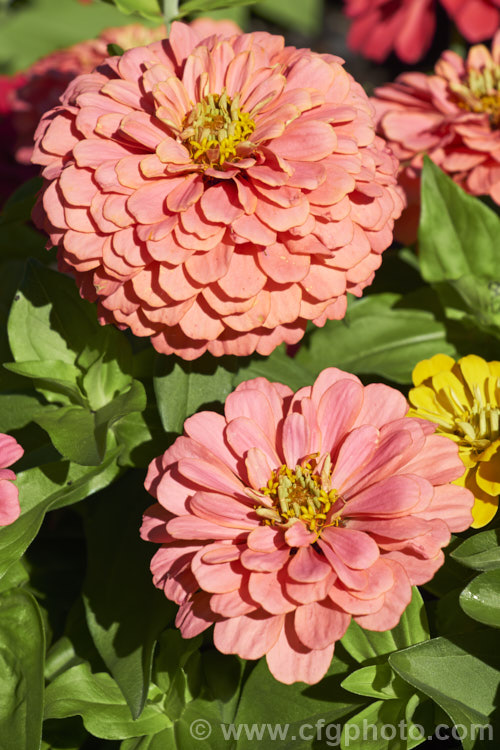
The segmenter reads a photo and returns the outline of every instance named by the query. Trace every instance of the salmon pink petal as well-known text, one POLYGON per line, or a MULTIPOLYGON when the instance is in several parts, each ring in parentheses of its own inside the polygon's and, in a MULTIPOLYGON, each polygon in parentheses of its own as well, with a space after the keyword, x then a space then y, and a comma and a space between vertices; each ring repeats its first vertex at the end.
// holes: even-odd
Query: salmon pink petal
POLYGON ((280 570, 267 572, 252 572, 249 581, 249 591, 252 598, 259 603, 264 610, 269 613, 275 615, 280 615, 285 614, 294 610, 296 606, 296 602, 287 595, 285 586, 286 580, 286 575, 281 568, 280 570))
POLYGON ((262 612, 257 612, 228 619, 217 623, 214 632, 214 643, 217 649, 223 653, 237 653, 242 659, 258 659, 268 652, 277 640, 283 625, 283 615, 270 616, 262 612))
POLYGON ((412 596, 412 589, 404 569, 398 562, 391 560, 387 560, 387 564, 392 567, 394 574, 394 586, 384 596, 384 605, 378 612, 371 614, 354 616, 354 620, 362 627, 369 630, 382 631, 389 630, 395 627, 398 623, 403 612, 411 600, 412 596))
POLYGON ((332 526, 324 530, 322 534, 322 538, 342 560, 346 565, 352 568, 365 570, 375 563, 379 556, 379 550, 377 545, 369 535, 349 528, 337 528, 332 526))
POLYGON ((323 557, 318 554, 311 546, 307 547, 300 547, 297 551, 295 555, 291 557, 287 569, 288 575, 294 580, 301 583, 312 583, 320 581, 328 575, 330 571, 330 567, 323 557))
POLYGON ((294 622, 294 629, 302 644, 311 649, 320 650, 342 638, 350 622, 351 617, 330 601, 326 600, 322 602, 314 602, 298 607, 295 613, 294 622))
POLYGON ((199 592, 180 606, 175 622, 184 638, 192 638, 204 631, 219 618, 210 608, 210 596, 205 592, 199 592))
POLYGON ((302 681, 311 684, 319 682, 325 674, 333 657, 334 647, 333 643, 322 649, 308 649, 299 641, 292 622, 292 615, 288 615, 278 641, 266 655, 267 663, 270 671, 277 680, 286 684, 302 681))

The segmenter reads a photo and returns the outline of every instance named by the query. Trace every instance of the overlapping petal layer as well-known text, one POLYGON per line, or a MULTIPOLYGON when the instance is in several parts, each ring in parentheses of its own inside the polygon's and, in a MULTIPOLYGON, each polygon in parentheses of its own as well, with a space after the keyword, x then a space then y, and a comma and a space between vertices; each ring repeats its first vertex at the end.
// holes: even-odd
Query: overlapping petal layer
POLYGON ((5 526, 14 522, 20 516, 20 509, 18 495, 18 488, 12 483, 16 478, 15 472, 7 468, 20 459, 24 452, 23 449, 12 436, 0 433, 0 526, 5 526))
POLYGON ((352 618, 366 629, 382 631, 394 627, 411 598, 411 585, 429 581, 443 562, 442 547, 448 543, 451 531, 465 530, 471 523, 472 493, 452 483, 464 470, 455 443, 434 433, 434 426, 422 419, 408 418, 408 403, 398 391, 381 384, 364 385, 354 376, 331 367, 320 374, 313 386, 303 388, 295 394, 285 386, 260 378, 242 383, 226 400, 224 416, 210 412, 197 413, 185 422, 184 435, 150 465, 145 486, 158 501, 145 512, 142 537, 161 545, 151 561, 154 584, 180 606, 176 622, 184 637, 192 637, 215 623, 214 640, 219 650, 253 660, 265 655, 271 672, 280 682, 318 682, 328 668, 336 641, 342 637, 352 618))
POLYGON ((491 54, 484 45, 472 46, 465 61, 453 51, 445 51, 436 65, 434 75, 428 76, 422 73, 404 73, 393 82, 377 89, 372 100, 376 108, 379 133, 384 136, 401 163, 400 182, 407 193, 408 207, 399 223, 397 236, 404 242, 413 241, 416 237, 419 208, 419 184, 423 158, 425 153, 471 195, 488 195, 500 205, 500 33, 494 37, 491 54))
POLYGON ((373 110, 361 87, 345 71, 339 58, 284 46, 283 38, 263 33, 201 36, 203 30, 176 22, 168 40, 137 48, 109 60, 92 74, 80 76, 67 88, 62 105, 44 116, 37 133, 34 161, 44 166, 45 188, 34 217, 60 248, 60 267, 74 272, 84 297, 98 301, 101 322, 113 322, 141 336, 149 336, 157 350, 193 360, 208 349, 213 355, 269 353, 281 342, 296 343, 302 336, 308 319, 319 325, 344 315, 347 291, 359 296, 380 264, 382 251, 391 243, 393 223, 402 210, 402 194, 395 181, 396 161, 380 138, 374 135, 373 110))

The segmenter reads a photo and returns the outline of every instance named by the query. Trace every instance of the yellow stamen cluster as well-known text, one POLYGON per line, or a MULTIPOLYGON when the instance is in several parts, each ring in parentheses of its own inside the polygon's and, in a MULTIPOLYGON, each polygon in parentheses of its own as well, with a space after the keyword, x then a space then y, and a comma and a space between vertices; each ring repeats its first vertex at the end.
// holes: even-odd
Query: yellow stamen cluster
POLYGON ((496 128, 500 127, 500 65, 494 65, 490 67, 486 66, 481 70, 474 68, 470 70, 467 80, 464 84, 451 83, 451 87, 458 100, 458 107, 476 113, 488 113, 492 127, 496 128))
POLYGON ((296 465, 294 471, 284 464, 278 469, 273 471, 266 487, 261 488, 261 492, 269 497, 273 502, 273 507, 256 507, 256 513, 265 519, 264 523, 271 525, 279 525, 283 528, 288 528, 298 520, 303 521, 310 530, 318 534, 327 526, 339 525, 339 517, 333 518, 330 512, 339 497, 336 489, 329 489, 330 483, 331 460, 327 457, 320 475, 315 472, 316 462, 315 458, 300 465, 296 465))
POLYGON ((181 134, 182 139, 189 150, 194 161, 207 164, 209 166, 218 165, 222 166, 226 161, 232 161, 238 157, 236 146, 246 142, 255 129, 255 123, 248 113, 242 111, 239 106, 239 93, 231 100, 224 88, 221 94, 209 94, 201 101, 197 103, 184 122, 184 128, 181 134))

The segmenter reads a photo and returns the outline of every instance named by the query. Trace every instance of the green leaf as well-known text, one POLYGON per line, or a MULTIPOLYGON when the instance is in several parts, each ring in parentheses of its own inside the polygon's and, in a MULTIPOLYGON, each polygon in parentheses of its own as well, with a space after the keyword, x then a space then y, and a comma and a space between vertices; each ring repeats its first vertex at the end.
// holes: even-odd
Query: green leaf
POLYGON ((13 8, 10 12, 4 12, 0 25, 0 62, 8 67, 6 73, 24 69, 41 57, 57 49, 64 48, 77 42, 94 38, 104 28, 123 25, 127 21, 115 7, 101 3, 82 4, 75 0, 60 0, 56 3, 52 0, 33 0, 28 4, 7 4, 13 8))
POLYGON ((138 532, 144 507, 144 502, 134 503, 130 500, 135 496, 148 502, 142 486, 143 476, 134 483, 129 472, 110 492, 93 504, 85 523, 89 559, 84 590, 84 599, 87 623, 94 642, 104 662, 119 686, 135 719, 139 716, 145 704, 151 672, 152 655, 157 638, 173 615, 173 605, 153 586, 149 565, 154 550, 140 539, 138 532), (116 525, 119 518, 119 533, 110 535, 109 530, 116 525), (130 498, 125 505, 122 499, 128 494, 130 498), (126 596, 123 590, 123 581, 126 581, 126 596), (103 570, 107 571, 103 580, 103 570))
POLYGON ((222 403, 233 388, 233 376, 231 372, 215 362, 213 358, 204 357, 194 362, 185 362, 172 358, 158 357, 154 385, 158 408, 164 429, 166 432, 180 433, 186 418, 202 407, 213 408, 213 402, 222 403))
POLYGON ((120 746, 120 750, 168 750, 173 750, 179 747, 175 740, 174 728, 172 727, 163 730, 159 733, 145 737, 128 739, 123 742, 120 746))
POLYGON ((403 613, 397 626, 391 630, 381 632, 364 630, 353 619, 341 641, 345 649, 359 662, 378 657, 420 642, 425 641, 429 638, 429 631, 424 603, 417 588, 413 586, 413 593, 411 602, 403 613))
POLYGON ((461 544, 451 552, 451 557, 463 565, 476 570, 491 570, 500 568, 500 529, 493 529, 481 532, 475 534, 461 544))
POLYGON ((183 639, 178 630, 166 629, 159 639, 154 665, 153 676, 154 682, 164 694, 164 711, 173 721, 178 719, 182 714, 188 701, 192 700, 193 694, 199 688, 199 679, 189 681, 189 677, 192 677, 193 669, 199 663, 189 659, 194 655, 199 657, 198 651, 201 644, 201 636, 190 639, 183 639))
POLYGON ((82 373, 75 365, 59 360, 35 360, 33 361, 11 362, 3 364, 6 369, 19 375, 33 380, 35 385, 48 401, 56 401, 61 402, 61 396, 66 397, 70 402, 84 404, 84 399, 77 382, 82 373))
POLYGON ((63 457, 81 465, 90 466, 96 466, 101 463, 106 449, 106 433, 97 435, 94 416, 89 410, 79 406, 64 406, 53 411, 45 410, 34 419, 49 435, 53 444, 63 457))
POLYGON ((421 731, 420 727, 412 722, 412 718, 419 703, 419 696, 413 695, 410 700, 380 701, 375 701, 353 717, 350 717, 343 727, 340 746, 344 750, 363 750, 367 748, 371 750, 401 750, 418 746, 427 738, 421 731))
POLYGON ((80 299, 73 280, 61 274, 51 270, 31 260, 27 265, 25 274, 12 305, 8 323, 9 343, 16 362, 39 360, 59 360, 71 365, 75 365, 75 352, 82 351, 98 327, 95 311, 91 305, 80 299))
POLYGON ((444 324, 438 320, 433 312, 419 307, 422 295, 411 295, 415 306, 408 308, 401 295, 386 293, 369 295, 357 301, 351 301, 345 319, 341 321, 328 321, 323 328, 312 331, 298 351, 295 360, 312 372, 313 378, 327 367, 334 366, 349 372, 375 374, 400 383, 410 383, 412 370, 419 361, 439 353, 456 354, 456 350, 447 340, 447 332, 444 324))
MULTIPOLYGON (((120 690, 114 680, 106 673, 92 674, 87 663, 73 667, 56 678, 46 689, 45 718, 62 718, 80 715, 87 730, 95 736, 104 739, 123 739, 156 733, 169 726, 170 722, 158 703, 148 702, 140 718, 133 720, 120 690)), ((159 697, 154 688, 151 695, 153 699, 159 697)))
MULTIPOLYGON (((263 658, 253 670, 244 685, 234 722, 238 726, 246 723, 249 727, 257 721, 259 725, 268 723, 273 727, 278 723, 282 726, 288 723, 287 744, 276 742, 276 747, 296 750, 308 747, 312 744, 301 739, 300 728, 305 722, 311 726, 310 739, 316 738, 317 726, 322 726, 323 738, 339 727, 335 722, 366 703, 366 700, 350 694, 340 687, 340 681, 352 669, 352 662, 341 646, 337 646, 335 655, 325 678, 316 685, 310 686, 300 683, 285 685, 275 680, 270 673, 263 658)), ((256 744, 255 739, 249 739, 242 730, 236 746, 240 750, 255 750, 256 744)), ((222 737, 220 727, 213 722, 211 739, 222 737)), ((213 746, 227 748, 227 743, 213 746)), ((181 719, 187 721, 186 712, 181 719)))
POLYGON ((13 430, 19 429, 30 423, 38 413, 45 408, 41 401, 41 397, 32 392, 5 392, 0 395, 0 432, 9 433, 13 430))
POLYGON ((272 22, 291 29, 300 31, 302 33, 312 35, 320 32, 324 12, 322 0, 289 0, 285 3, 275 0, 261 0, 255 6, 253 10, 256 14, 272 22))
POLYGON ((240 363, 240 367, 235 376, 233 382, 234 387, 243 381, 263 376, 271 382, 279 382, 289 386, 294 391, 306 385, 311 385, 314 380, 314 373, 307 367, 307 362, 303 363, 296 358, 292 358, 286 354, 285 346, 280 346, 274 350, 270 356, 262 357, 255 355, 247 363, 240 363))
MULTIPOLYGON (((489 630, 483 630, 465 635, 454 636, 452 641, 446 638, 439 637, 394 653, 389 656, 389 663, 404 680, 428 696, 448 714, 455 725, 462 724, 467 728, 467 736, 462 739, 464 750, 471 750, 474 746, 474 731, 471 725, 486 725, 490 723, 492 714, 496 707, 498 690, 500 683, 500 661, 498 649, 498 632, 489 630)), ((480 748, 492 747, 497 745, 484 742, 480 748)))
POLYGON ((22 515, 13 524, 0 528, 0 579, 9 569, 22 555, 36 535, 47 511, 54 508, 61 507, 77 502, 107 485, 117 476, 119 469, 116 464, 117 450, 109 453, 104 462, 98 467, 92 469, 61 461, 30 469, 19 474, 17 478, 22 515))
POLYGON ((28 222, 31 218, 31 213, 35 203, 37 195, 43 184, 43 179, 40 177, 34 177, 24 183, 12 193, 2 207, 0 215, 0 233, 7 224, 28 222))
MULTIPOLYGON (((105 351, 89 368, 83 379, 83 387, 88 397, 90 406, 93 410, 97 410, 108 404, 120 393, 130 387, 132 379, 128 373, 123 371, 123 365, 109 351, 105 351)), ((120 336, 126 344, 127 343, 124 337, 120 336)))
POLYGON ((43 625, 39 609, 35 599, 28 593, 20 588, 3 593, 0 597, 0 743, 1 749, 32 750, 39 747, 41 739, 44 683, 43 678, 43 668, 45 648, 43 625))
POLYGON ((162 16, 162 11, 161 2, 158 0, 114 0, 115 3, 119 10, 126 14, 138 13, 148 19, 158 21, 162 16))
POLYGON ((207 13, 219 9, 230 7, 244 6, 253 4, 256 0, 187 0, 183 2, 178 11, 177 18, 182 18, 190 14, 200 12, 207 13))
POLYGON ((498 239, 500 231, 500 220, 497 215, 478 199, 469 195, 444 173, 430 159, 425 158, 422 179, 422 209, 419 233, 419 256, 422 275, 428 281, 435 284, 446 305, 459 308, 464 312, 473 315, 479 324, 485 327, 500 326, 500 281, 498 239))
POLYGON ((346 677, 340 685, 345 689, 359 695, 381 699, 394 699, 404 697, 409 695, 409 689, 406 683, 397 676, 386 662, 380 664, 364 667, 355 671, 346 677))
POLYGON ((494 627, 500 628, 500 570, 497 569, 484 572, 474 578, 462 592, 460 596, 460 604, 465 613, 470 617, 484 624, 494 627))

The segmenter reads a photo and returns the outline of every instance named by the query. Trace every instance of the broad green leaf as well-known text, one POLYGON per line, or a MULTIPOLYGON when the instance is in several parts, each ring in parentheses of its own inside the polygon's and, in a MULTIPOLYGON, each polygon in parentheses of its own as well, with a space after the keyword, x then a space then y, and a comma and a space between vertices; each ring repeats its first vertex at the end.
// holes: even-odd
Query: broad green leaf
POLYGON ((25 182, 12 193, 2 207, 0 215, 0 233, 7 224, 28 222, 31 218, 31 213, 36 200, 37 195, 43 184, 43 179, 40 177, 34 177, 25 182))
POLYGON ((123 417, 113 425, 113 432, 121 449, 119 460, 120 465, 126 466, 147 467, 153 458, 159 455, 168 447, 169 443, 162 428, 158 413, 155 407, 151 402, 142 413, 136 411, 123 417))
POLYGON ((154 682, 164 694, 164 711, 174 721, 180 717, 188 701, 192 700, 193 694, 199 692, 200 674, 193 680, 193 668, 201 666, 191 660, 192 655, 197 655, 201 644, 201 636, 190 639, 183 639, 178 630, 168 629, 161 634, 154 662, 153 677, 154 682))
POLYGON ((9 567, 6 574, 0 579, 0 593, 23 585, 29 580, 29 576, 25 566, 23 565, 23 561, 19 560, 9 567))
POLYGON ((207 13, 221 8, 249 5, 253 4, 256 0, 187 0, 181 4, 176 17, 178 18, 182 18, 190 14, 200 12, 207 13))
POLYGON ((77 502, 109 484, 116 477, 120 470, 116 464, 117 450, 109 453, 105 460, 99 467, 89 468, 61 461, 30 469, 19 474, 17 478, 21 509, 21 515, 13 524, 0 528, 0 577, 4 576, 11 565, 19 559, 37 534, 46 512, 50 509, 61 507, 77 502))
POLYGON ((422 275, 428 281, 437 285, 437 289, 447 307, 456 307, 474 316, 481 326, 500 326, 500 280, 498 238, 500 231, 500 218, 477 198, 470 196, 426 157, 422 177, 422 209, 419 233, 419 256, 422 275))
POLYGON ((8 323, 8 328, 10 347, 17 362, 40 360, 60 360, 71 365, 75 363, 75 352, 81 352, 98 327, 95 310, 91 305, 80 299, 73 280, 61 274, 51 270, 31 260, 27 265, 25 274, 12 305, 8 323))
POLYGON ((312 384, 315 377, 313 371, 309 369, 306 361, 298 361, 296 357, 292 358, 286 354, 285 346, 283 345, 274 350, 270 356, 262 357, 255 355, 240 364, 240 368, 236 373, 233 382, 234 387, 244 381, 259 377, 264 377, 272 382, 279 382, 287 385, 295 391, 304 386, 312 384))
POLYGON ((39 609, 35 599, 28 593, 20 588, 2 593, 0 597, 0 749, 33 750, 39 747, 41 737, 44 687, 43 676, 43 668, 45 648, 43 625, 39 609))
MULTIPOLYGON (((278 722, 282 725, 289 724, 286 743, 275 742, 277 749, 297 750, 311 747, 311 739, 316 738, 316 726, 323 726, 323 739, 327 730, 333 731, 340 719, 355 710, 359 710, 367 701, 343 690, 340 686, 340 682, 352 668, 352 662, 341 646, 337 646, 335 655, 325 678, 316 685, 311 686, 300 683, 285 685, 275 680, 270 673, 264 658, 257 664, 244 685, 234 721, 235 725, 269 724, 274 727, 278 722), (307 741, 301 739, 300 728, 305 722, 310 725, 313 736, 307 741)), ((238 750, 254 750, 256 746, 255 739, 248 738, 242 730, 236 746, 238 750)), ((214 737, 221 738, 221 728, 217 724, 212 727, 214 737)), ((227 748, 227 744, 219 746, 227 748)))
POLYGON ((364 667, 353 672, 344 679, 341 685, 344 689, 359 695, 381 699, 394 699, 404 697, 409 695, 409 689, 406 683, 397 676, 386 662, 385 662, 380 664, 364 667))
POLYGON ((476 570, 491 570, 500 568, 500 529, 491 529, 491 530, 480 532, 475 534, 463 542, 451 552, 451 557, 463 565, 476 570))
POLYGON ((341 641, 345 649, 359 662, 385 655, 419 642, 426 641, 429 637, 429 631, 424 604, 421 596, 417 588, 413 586, 413 594, 411 602, 403 613, 397 626, 391 630, 380 632, 363 629, 353 620, 341 641))
POLYGON ((97 434, 94 415, 89 410, 79 406, 65 406, 52 411, 46 410, 38 414, 35 420, 49 435, 53 444, 63 457, 81 465, 90 466, 98 466, 102 461, 106 447, 106 433, 97 434))
POLYGON ((256 5, 254 9, 257 14, 274 23, 276 23, 286 28, 297 30, 305 34, 316 34, 320 32, 323 15, 323 4, 322 0, 287 0, 286 3, 279 0, 261 0, 256 5))
MULTIPOLYGON (((106 673, 92 674, 87 663, 73 667, 56 678, 46 689, 45 710, 45 718, 62 718, 80 715, 87 730, 95 736, 104 739, 123 739, 156 733, 170 725, 170 721, 163 712, 159 704, 152 701, 147 704, 140 718, 134 720, 119 688, 111 676, 106 673)), ((158 698, 158 691, 152 690, 152 699, 158 698)))
POLYGON ((66 398, 71 403, 84 404, 84 397, 78 385, 78 380, 82 372, 75 366, 67 362, 56 360, 11 362, 3 364, 6 369, 21 376, 33 379, 36 388, 43 394, 48 401, 61 402, 62 398, 66 398))
MULTIPOLYGON (((204 357, 194 362, 184 362, 178 359, 161 357, 157 359, 157 369, 154 381, 155 392, 159 411, 165 432, 181 433, 186 418, 202 407, 212 409, 214 402, 218 404, 223 403, 233 388, 233 374, 212 358, 204 357)), ((233 366, 235 362, 228 360, 233 366)))
POLYGON ((32 392, 3 392, 0 396, 0 432, 7 433, 24 427, 28 424, 45 408, 41 401, 41 397, 32 392))
POLYGON ((497 569, 484 572, 474 578, 462 592, 460 596, 460 604, 465 613, 470 617, 484 624, 494 627, 500 628, 500 570, 497 569))
POLYGON ((348 719, 343 728, 340 746, 344 750, 404 750, 418 746, 428 737, 422 733, 418 723, 413 724, 412 719, 420 700, 418 695, 414 695, 410 699, 389 701, 375 701, 359 713, 348 719))
POLYGON ((419 296, 413 296, 415 306, 409 309, 405 306, 400 295, 385 293, 369 295, 358 301, 351 301, 345 319, 341 321, 328 321, 323 328, 312 330, 296 354, 295 361, 312 372, 313 379, 326 367, 334 366, 349 372, 376 374, 400 383, 410 383, 412 370, 420 360, 431 357, 437 353, 456 354, 456 350, 447 340, 447 332, 443 323, 429 310, 418 308, 419 296))
POLYGON ((0 62, 8 67, 8 72, 25 69, 42 56, 51 52, 55 49, 67 47, 77 42, 93 38, 104 28, 122 25, 134 19, 126 19, 115 7, 98 2, 84 4, 74 0, 31 0, 30 4, 13 6, 10 12, 4 11, 0 24, 0 62))
POLYGON ((95 415, 96 428, 103 426, 109 427, 123 417, 135 412, 142 412, 146 406, 146 395, 144 387, 141 382, 137 380, 133 380, 125 391, 118 394, 108 403, 97 411, 95 415))
MULTIPOLYGON (((7 323, 12 302, 23 277, 24 271, 24 263, 18 260, 5 262, 2 262, 0 266, 0 362, 6 362, 12 359, 12 354, 10 349, 7 331, 7 323)), ((18 383, 21 379, 0 366, 0 387, 2 391, 17 389, 18 383)), ((19 388, 23 388, 22 380, 19 388)))
POLYGON ((147 496, 142 487, 143 475, 135 479, 129 473, 108 493, 93 504, 85 522, 88 552, 87 576, 84 586, 84 599, 87 623, 96 647, 127 701, 133 716, 138 718, 145 704, 151 672, 152 655, 157 638, 173 615, 173 606, 161 591, 156 590, 151 580, 150 563, 155 548, 140 539, 138 532, 147 496), (119 533, 110 535, 109 530, 119 523, 119 533), (127 582, 124 596, 123 581, 127 582), (133 501, 135 496, 139 499, 139 503, 133 501), (108 572, 103 580, 103 570, 108 572))
POLYGON ((162 732, 144 737, 128 739, 121 743, 120 750, 168 750, 176 750, 180 749, 176 742, 174 728, 170 727, 161 731, 162 732))
POLYGON ((151 20, 160 21, 162 16, 162 4, 160 0, 113 0, 119 10, 126 14, 138 13, 144 17, 151 20))
MULTIPOLYGON (((119 361, 113 357, 109 355, 109 352, 104 352, 90 367, 83 378, 83 386, 88 397, 89 403, 93 410, 97 410, 103 407, 113 400, 116 395, 129 388, 132 380, 131 376, 122 370, 119 361)), ((123 340, 126 341, 122 335, 123 340)))
MULTIPOLYGON (((464 750, 472 750, 474 745, 472 725, 485 725, 490 723, 492 714, 495 709, 500 681, 500 661, 498 649, 498 632, 490 630, 484 630, 464 635, 454 636, 452 641, 441 636, 394 653, 389 656, 389 663, 405 681, 427 695, 447 713, 455 725, 462 724, 468 729, 468 735, 462 741, 464 750)), ((480 747, 488 747, 495 748, 494 744, 484 742, 480 747)))

